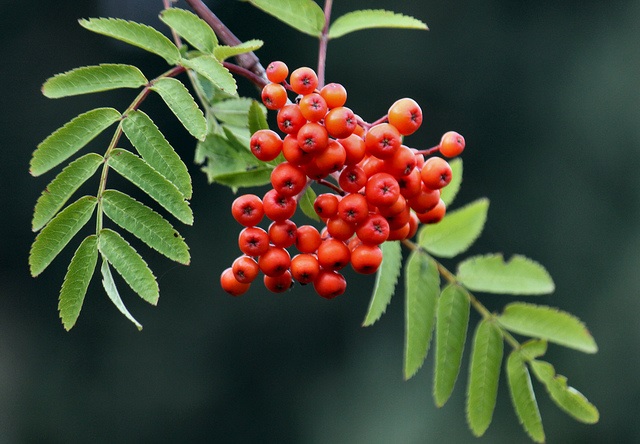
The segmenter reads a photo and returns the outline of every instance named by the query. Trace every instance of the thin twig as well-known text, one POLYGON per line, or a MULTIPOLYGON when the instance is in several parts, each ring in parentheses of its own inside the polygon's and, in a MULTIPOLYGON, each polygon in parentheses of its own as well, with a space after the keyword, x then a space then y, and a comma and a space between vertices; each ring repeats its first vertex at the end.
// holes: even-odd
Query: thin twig
POLYGON ((320 38, 318 56, 318 64, 317 68, 318 82, 318 88, 321 89, 324 85, 325 79, 326 59, 328 40, 328 35, 330 20, 332 5, 332 0, 325 0, 324 11, 324 26, 320 38))

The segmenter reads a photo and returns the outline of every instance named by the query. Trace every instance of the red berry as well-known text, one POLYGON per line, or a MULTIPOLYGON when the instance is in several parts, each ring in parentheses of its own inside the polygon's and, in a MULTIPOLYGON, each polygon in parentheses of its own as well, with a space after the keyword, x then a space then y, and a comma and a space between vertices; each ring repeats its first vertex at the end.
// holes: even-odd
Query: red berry
POLYGON ((307 181, 306 175, 302 169, 287 162, 284 162, 275 167, 271 174, 270 180, 273 187, 281 196, 295 196, 303 190, 307 181))
POLYGON ((324 118, 324 124, 330 136, 337 139, 343 139, 349 137, 354 131, 357 125, 357 120, 355 115, 351 109, 342 106, 342 107, 333 108, 328 112, 324 118))
POLYGON ((259 270, 257 262, 252 258, 248 256, 240 256, 233 262, 232 267, 233 274, 237 281, 241 283, 250 283, 257 277, 259 270))
POLYGON ((280 153, 282 149, 282 140, 278 134, 271 130, 263 129, 255 132, 250 139, 250 148, 255 157, 263 161, 270 161, 276 158, 280 153))
POLYGON ((272 189, 265 194, 263 200, 263 206, 265 214, 271 221, 282 221, 286 219, 290 219, 295 213, 297 206, 297 202, 292 196, 284 196, 277 192, 276 190, 272 189))
POLYGON ((289 82, 292 89, 295 93, 305 95, 314 92, 314 91, 318 85, 318 77, 313 69, 306 67, 302 67, 295 70, 291 73, 289 82))
POLYGON ((329 238, 322 241, 317 254, 318 262, 323 269, 328 270, 339 270, 345 267, 349 263, 350 257, 350 250, 342 241, 333 238, 329 238))
POLYGON ((269 83, 263 87, 261 94, 261 98, 263 103, 265 107, 271 110, 276 110, 282 108, 286 104, 288 99, 286 89, 281 84, 277 83, 269 83))
POLYGON ((250 283, 242 283, 238 282, 234 276, 231 266, 223 271, 220 277, 220 283, 223 290, 233 296, 239 296, 245 293, 250 287, 250 283))
POLYGON ((292 273, 287 269, 284 273, 278 276, 269 276, 265 275, 263 279, 264 284, 266 288, 270 291, 274 293, 282 293, 288 291, 292 286, 292 273))
POLYGON ((316 257, 311 254, 297 254, 291 261, 291 273, 294 279, 303 285, 314 282, 320 272, 320 266, 316 257))
POLYGON ((369 210, 367 200, 363 195, 356 193, 345 196, 339 203, 338 206, 338 214, 340 218, 349 223, 356 224, 365 221, 369 214, 369 210))
POLYGON ((400 148, 402 141, 400 132, 392 125, 387 123, 381 123, 370 128, 365 137, 365 142, 367 153, 381 159, 386 159, 392 157, 399 148, 400 148))
POLYGON ((364 244, 379 245, 386 241, 389 235, 390 228, 387 219, 383 216, 379 214, 372 214, 363 223, 359 224, 356 233, 358 237, 364 244))
POLYGON ((248 227, 258 225, 264 216, 264 212, 262 200, 258 196, 251 194, 248 194, 237 197, 233 202, 231 208, 232 216, 242 225, 248 227))
POLYGON ((355 193, 362 189, 367 182, 367 176, 364 170, 357 165, 352 165, 344 168, 340 174, 338 183, 341 188, 346 192, 351 193, 355 193))
POLYGON ((321 270, 317 278, 313 283, 314 288, 318 295, 327 299, 332 299, 343 294, 346 289, 346 280, 340 273, 328 270, 321 270))
POLYGON ((279 276, 285 273, 290 268, 290 256, 287 250, 281 247, 271 246, 267 251, 267 252, 260 256, 258 260, 258 264, 261 271, 268 276, 279 276))
POLYGON ((328 143, 328 134, 325 127, 315 122, 308 122, 301 127, 297 133, 297 140, 301 149, 306 152, 312 154, 316 154, 324 151, 328 143))
POLYGON ((287 78, 289 71, 287 66, 284 62, 278 61, 273 61, 267 66, 266 70, 266 75, 269 80, 274 83, 279 83, 283 82, 287 78))
POLYGON ((388 173, 377 173, 369 178, 365 187, 365 195, 368 202, 376 206, 389 206, 396 202, 400 194, 400 188, 396 179, 388 173))
POLYGON ((442 136, 439 146, 440 148, 440 152, 445 156, 451 158, 460 155, 463 151, 465 147, 465 140, 463 136, 454 131, 449 131, 442 136))
POLYGON ((421 178, 426 187, 433 190, 438 190, 449 184, 452 178, 452 171, 450 166, 447 161, 439 157, 431 157, 425 161, 425 163, 421 171, 421 178))
POLYGON ((293 221, 287 219, 287 220, 276 222, 272 222, 269 227, 268 232, 269 238, 272 244, 278 247, 287 248, 293 245, 296 241, 297 227, 293 221))
POLYGON ((313 122, 318 122, 324 117, 328 110, 326 101, 319 93, 312 93, 304 96, 300 100, 298 104, 301 112, 306 119, 313 122))
POLYGON ((336 195, 329 193, 324 193, 317 196, 314 202, 314 209, 320 218, 327 219, 332 217, 336 215, 338 211, 338 207, 339 201, 336 195))
POLYGON ((266 231, 259 227, 247 227, 240 232, 238 239, 239 248, 245 255, 255 257, 264 254, 269 248, 269 237, 266 231))
POLYGON ((315 253, 320 245, 322 241, 320 235, 318 231, 314 226, 310 225, 303 225, 297 228, 296 247, 301 253, 315 253))
POLYGON ((362 274, 371 274, 377 271, 382 261, 383 257, 381 249, 376 245, 371 245, 363 244, 356 247, 351 254, 351 265, 355 272, 362 274))
POLYGON ((281 131, 287 134, 296 134, 307 121, 302 114, 298 106, 294 104, 289 104, 281 108, 278 112, 276 119, 278 127, 281 131))

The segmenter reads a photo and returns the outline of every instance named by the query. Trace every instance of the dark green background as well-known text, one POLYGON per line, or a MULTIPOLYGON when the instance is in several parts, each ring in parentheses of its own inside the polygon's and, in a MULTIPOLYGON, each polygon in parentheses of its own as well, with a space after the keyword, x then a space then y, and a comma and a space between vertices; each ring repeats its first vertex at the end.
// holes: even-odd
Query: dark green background
MULTIPOLYGON (((120 283, 125 303, 146 329, 140 334, 109 302, 95 278, 75 329, 66 334, 57 318, 57 293, 73 249, 69 248, 37 280, 29 277, 27 255, 34 235, 29 229, 33 204, 54 173, 36 179, 28 175, 29 156, 41 140, 76 114, 97 106, 127 107, 136 91, 54 100, 45 99, 38 90, 46 77, 87 63, 118 62, 138 64, 150 79, 167 69, 162 60, 81 29, 76 18, 110 15, 161 26, 157 17, 162 1, 40 1, 2 2, 1 132, 0 309, 0 442, 256 442, 299 443, 528 442, 514 414, 502 380, 493 424, 481 441, 472 437, 463 419, 466 364, 451 401, 442 409, 435 409, 431 396, 432 358, 410 382, 402 382, 403 302, 399 291, 381 321, 371 328, 361 328, 373 279, 349 275, 348 293, 330 303, 299 287, 285 296, 268 294, 258 284, 243 298, 233 299, 220 291, 217 276, 238 254, 235 240, 239 228, 228 214, 233 195, 223 187, 209 185, 193 163, 195 226, 178 228, 191 246, 192 266, 176 266, 141 247, 159 279, 162 294, 157 308, 147 306, 120 283)), ((467 138, 464 182, 457 206, 486 195, 492 202, 483 236, 469 253, 522 253, 544 264, 556 280, 557 293, 533 301, 568 309, 587 323, 601 350, 593 356, 553 346, 548 354, 558 371, 600 408, 601 422, 593 427, 577 423, 553 406, 540 386, 536 387, 549 443, 640 442, 638 365, 640 248, 638 168, 640 164, 640 1, 335 1, 334 18, 351 9, 385 7, 410 14, 428 23, 432 31, 372 30, 346 36, 329 44, 327 80, 344 83, 349 92, 348 105, 368 120, 375 120, 397 97, 412 96, 424 107, 424 127, 407 141, 414 146, 431 147, 445 130, 456 129, 467 138)), ((208 2, 241 39, 260 38, 267 42, 259 54, 264 62, 280 58, 293 67, 316 64, 316 42, 241 2, 208 2)), ((152 96, 143 106, 187 161, 193 157, 194 142, 152 96)), ((481 300, 496 311, 513 298, 480 294, 481 300)), ((241 91, 253 94, 253 89, 240 79, 241 91)))

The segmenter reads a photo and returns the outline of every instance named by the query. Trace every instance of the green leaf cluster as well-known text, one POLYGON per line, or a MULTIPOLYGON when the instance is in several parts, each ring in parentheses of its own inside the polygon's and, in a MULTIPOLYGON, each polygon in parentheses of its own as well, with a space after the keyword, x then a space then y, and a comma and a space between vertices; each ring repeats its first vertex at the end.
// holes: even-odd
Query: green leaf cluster
MULTIPOLYGON (((434 346, 433 399, 438 408, 444 406, 450 397, 460 374, 462 359, 468 333, 471 307, 480 313, 482 319, 475 328, 471 342, 466 394, 466 418, 470 429, 475 436, 482 436, 490 425, 495 407, 506 342, 512 349, 505 362, 507 381, 514 409, 523 428, 534 442, 544 442, 545 436, 531 378, 531 372, 544 387, 551 398, 560 408, 579 421, 590 423, 598 421, 598 411, 584 396, 566 384, 566 378, 556 375, 552 365, 538 359, 545 354, 549 342, 587 353, 596 353, 597 345, 583 323, 573 315, 552 307, 520 302, 509 303, 500 314, 490 313, 471 292, 532 296, 548 294, 554 291, 554 284, 549 274, 540 264, 518 254, 506 261, 498 254, 472 256, 459 262, 456 274, 451 272, 435 258, 453 258, 467 251, 481 234, 487 219, 489 201, 483 198, 451 211, 438 224, 422 226, 417 234, 417 243, 403 241, 411 250, 404 265, 405 311, 404 378, 411 378, 424 363, 433 336, 434 346), (521 344, 512 334, 524 335, 533 339, 521 344)), ((402 257, 399 242, 388 242, 382 245, 383 261, 377 274, 370 305, 364 321, 365 326, 371 325, 380 318, 393 296, 398 279, 403 270, 402 257)), ((447 204, 452 204, 461 183, 462 160, 452 162, 454 189, 446 194, 447 204)))

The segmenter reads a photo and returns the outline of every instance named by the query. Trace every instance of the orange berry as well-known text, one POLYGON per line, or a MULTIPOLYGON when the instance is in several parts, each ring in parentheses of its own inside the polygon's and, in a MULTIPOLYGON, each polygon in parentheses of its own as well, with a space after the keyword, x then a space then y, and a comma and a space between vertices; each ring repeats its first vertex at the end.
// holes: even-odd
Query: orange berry
POLYGON ((265 275, 263 279, 264 284, 266 288, 270 291, 274 293, 282 293, 288 291, 292 286, 292 276, 291 271, 287 270, 282 274, 277 276, 271 276, 265 275))
POLYGON ((314 92, 318 85, 318 79, 317 75, 313 69, 306 67, 296 68, 291 74, 289 82, 292 89, 295 93, 305 95, 314 92))
POLYGON ((268 129, 263 129, 255 132, 250 139, 250 148, 255 157, 263 161, 270 161, 276 158, 282 150, 282 140, 276 132, 268 129))
POLYGON ((288 251, 282 247, 271 246, 258 260, 258 264, 261 271, 268 276, 279 276, 285 273, 289 269, 291 260, 288 251))
POLYGON ((269 83, 263 87, 261 93, 261 97, 262 101, 266 108, 272 110, 276 110, 282 108, 286 104, 288 99, 286 89, 281 84, 277 83, 269 83))
POLYGON ((420 126, 422 122, 423 116, 421 108, 413 99, 407 98, 402 98, 393 103, 388 111, 388 120, 390 124, 397 128, 401 135, 409 135, 415 132, 420 126))
POLYGON ((318 262, 323 269, 328 270, 339 270, 345 267, 349 263, 350 257, 350 250, 345 244, 345 243, 337 239, 329 238, 322 241, 317 254, 318 262))
POLYGON ((287 66, 284 62, 278 61, 273 61, 267 66, 266 70, 266 75, 269 80, 274 83, 279 83, 283 82, 287 78, 289 71, 287 66))
POLYGON ((343 106, 334 108, 329 111, 324 118, 324 124, 330 136, 337 139, 343 139, 349 137, 354 131, 357 125, 357 121, 355 115, 351 109, 343 106))
POLYGON ((239 296, 245 293, 250 287, 250 283, 244 283, 238 282, 234 276, 231 266, 223 271, 220 277, 220 283, 223 290, 233 296, 239 296))
POLYGON ((248 256, 240 256, 233 262, 232 267, 233 274, 237 281, 241 283, 250 283, 257 277, 259 270, 257 262, 252 258, 248 256))
POLYGON ((442 136, 439 146, 440 148, 440 152, 445 156, 450 158, 457 156, 462 153, 465 147, 465 140, 463 136, 454 131, 449 131, 442 136))
POLYGON ((433 190, 438 190, 449 184, 452 178, 452 171, 448 162, 440 157, 431 157, 425 161, 425 163, 421 171, 421 178, 426 187, 433 190))
POLYGON ((291 261, 291 273, 294 279, 303 285, 314 282, 320 272, 320 266, 316 257, 311 254, 297 254, 291 261))
POLYGON ((343 294, 346 289, 346 279, 339 273, 335 271, 325 270, 321 270, 317 278, 313 283, 314 288, 318 295, 326 299, 332 299, 343 294))
POLYGON ((337 83, 329 83, 323 87, 320 91, 320 95, 325 99, 327 106, 331 109, 343 106, 346 102, 347 96, 347 91, 341 84, 337 83))
POLYGON ((363 244, 356 247, 351 254, 351 265, 355 272, 362 274, 371 274, 377 271, 382 261, 383 257, 381 249, 376 245, 371 245, 363 244))

